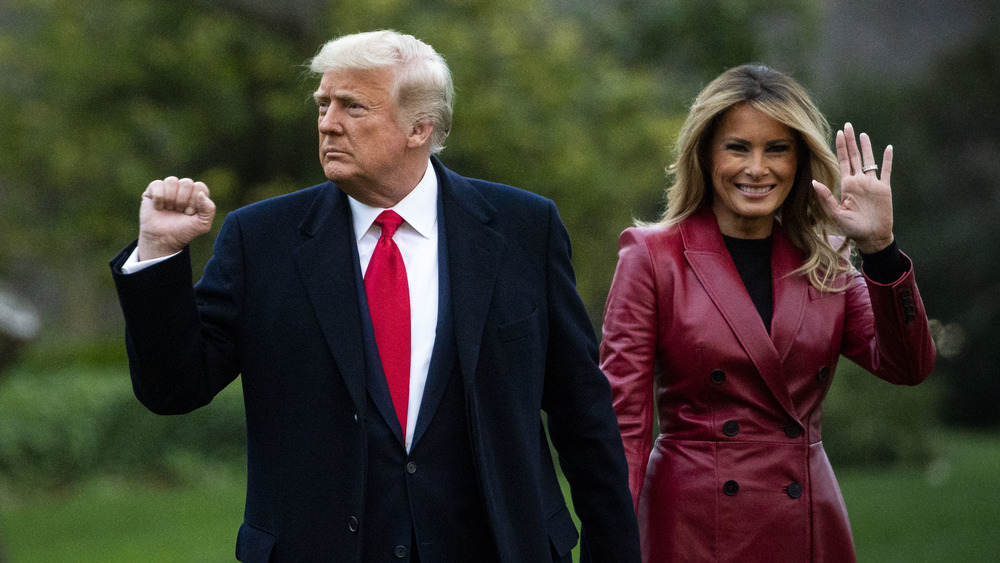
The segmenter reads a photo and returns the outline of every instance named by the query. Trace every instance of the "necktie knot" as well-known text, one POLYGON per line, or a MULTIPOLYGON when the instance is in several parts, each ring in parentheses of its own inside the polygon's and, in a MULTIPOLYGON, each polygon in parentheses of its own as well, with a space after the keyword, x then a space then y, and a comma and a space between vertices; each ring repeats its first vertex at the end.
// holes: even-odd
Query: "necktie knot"
POLYGON ((392 210, 385 210, 378 215, 374 222, 380 226, 382 230, 380 238, 392 238, 395 232, 402 223, 403 221, 402 217, 392 210))

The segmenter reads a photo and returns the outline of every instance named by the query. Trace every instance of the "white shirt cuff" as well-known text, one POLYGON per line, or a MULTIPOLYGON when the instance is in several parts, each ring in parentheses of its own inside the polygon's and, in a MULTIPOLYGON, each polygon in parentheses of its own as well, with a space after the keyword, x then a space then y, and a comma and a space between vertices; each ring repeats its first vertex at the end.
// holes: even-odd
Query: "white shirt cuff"
POLYGON ((141 261, 137 259, 138 249, 134 249, 121 268, 121 272, 124 274, 130 274, 138 272, 148 267, 164 261, 180 254, 180 252, 167 256, 141 261))

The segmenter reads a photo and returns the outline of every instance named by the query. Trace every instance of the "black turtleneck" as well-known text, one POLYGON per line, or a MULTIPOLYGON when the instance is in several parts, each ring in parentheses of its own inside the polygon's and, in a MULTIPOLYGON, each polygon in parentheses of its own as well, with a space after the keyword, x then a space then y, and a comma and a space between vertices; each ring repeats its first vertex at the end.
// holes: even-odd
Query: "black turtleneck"
MULTIPOLYGON (((723 235, 724 241, 747 291, 769 334, 773 312, 773 291, 771 269, 771 238, 759 239, 741 239, 723 235)), ((906 271, 906 262, 895 241, 886 248, 873 254, 861 253, 862 267, 865 273, 871 280, 881 284, 890 284, 898 280, 906 271)))
POLYGON ((734 262, 738 272, 768 332, 770 332, 771 322, 773 311, 773 297, 771 267, 771 238, 757 239, 747 239, 735 238, 723 235, 724 242, 734 262))

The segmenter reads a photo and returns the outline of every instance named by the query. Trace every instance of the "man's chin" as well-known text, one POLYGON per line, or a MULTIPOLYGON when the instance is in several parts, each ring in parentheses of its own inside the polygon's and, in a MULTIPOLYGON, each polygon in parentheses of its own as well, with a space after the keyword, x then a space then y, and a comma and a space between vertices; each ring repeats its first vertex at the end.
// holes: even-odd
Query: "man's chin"
POLYGON ((324 167, 324 174, 328 180, 336 183, 341 182, 350 177, 350 175, 344 168, 335 164, 327 163, 324 167))

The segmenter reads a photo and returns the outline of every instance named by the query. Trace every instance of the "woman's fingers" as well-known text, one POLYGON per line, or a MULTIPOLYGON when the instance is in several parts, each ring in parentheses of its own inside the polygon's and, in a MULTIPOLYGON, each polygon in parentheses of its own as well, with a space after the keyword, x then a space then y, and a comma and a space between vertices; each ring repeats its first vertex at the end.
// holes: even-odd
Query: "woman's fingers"
POLYGON ((890 180, 893 158, 893 149, 892 145, 888 145, 884 150, 881 174, 880 178, 887 186, 891 185, 890 180))

